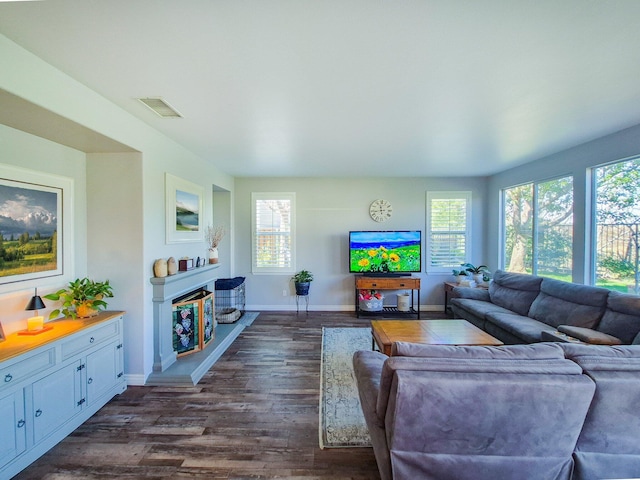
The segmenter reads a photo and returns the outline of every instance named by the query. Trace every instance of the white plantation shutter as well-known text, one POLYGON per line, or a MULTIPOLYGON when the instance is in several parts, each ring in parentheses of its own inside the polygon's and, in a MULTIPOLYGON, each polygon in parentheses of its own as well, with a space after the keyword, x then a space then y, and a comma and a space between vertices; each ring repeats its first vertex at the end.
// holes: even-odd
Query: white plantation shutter
POLYGON ((292 273, 295 269, 295 234, 294 223, 295 213, 295 193, 252 193, 252 231, 253 243, 252 254, 253 258, 252 265, 252 273, 292 273))
POLYGON ((428 192, 427 197, 427 227, 428 231, 427 244, 427 272, 437 273, 442 272, 450 273, 452 269, 459 268, 461 264, 467 262, 470 232, 470 218, 471 192, 428 192))

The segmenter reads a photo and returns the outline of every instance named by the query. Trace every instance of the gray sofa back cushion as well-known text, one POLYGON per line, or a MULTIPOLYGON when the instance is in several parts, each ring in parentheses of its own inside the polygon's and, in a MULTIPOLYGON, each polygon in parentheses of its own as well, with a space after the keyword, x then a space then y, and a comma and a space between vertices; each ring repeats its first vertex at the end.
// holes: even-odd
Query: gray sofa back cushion
POLYGON ((632 344, 640 331, 640 297, 635 295, 631 295, 613 291, 609 293, 607 304, 607 308, 598 326, 597 330, 607 334, 612 335, 618 338, 625 344, 632 344))
POLYGON ((479 371, 499 373, 535 373, 539 374, 550 373, 579 374, 583 371, 573 362, 567 362, 564 357, 564 351, 557 344, 539 344, 496 347, 471 346, 421 345, 400 342, 400 352, 408 352, 407 348, 413 349, 414 356, 394 356, 385 361, 381 375, 376 410, 379 421, 383 421, 386 414, 392 382, 396 371, 452 371, 468 372, 479 371))
POLYGON ((577 444, 574 456, 576 462, 574 478, 580 480, 607 478, 637 478, 640 471, 640 443, 637 438, 640 427, 640 410, 637 406, 640 399, 640 345, 629 345, 608 347, 564 344, 563 348, 566 352, 567 356, 581 366, 586 374, 594 380, 596 385, 596 392, 577 444))
POLYGON ((555 327, 559 325, 571 325, 595 329, 603 314, 606 307, 609 290, 602 288, 566 282, 548 278, 544 278, 541 284, 540 293, 531 305, 529 316, 539 321, 555 327))
POLYGON ((512 273, 499 270, 494 273, 493 281, 489 285, 489 293, 492 303, 522 315, 527 315, 532 303, 539 294, 542 278, 526 274, 512 273))
POLYGON ((594 384, 576 368, 565 369, 566 360, 506 360, 515 368, 510 371, 501 359, 468 359, 466 371, 459 364, 463 359, 403 358, 397 360, 424 362, 425 371, 397 370, 393 380, 385 422, 394 478, 401 479, 457 479, 472 480, 517 479, 554 480, 569 479, 573 465, 572 453, 595 389, 594 384), (434 363, 442 363, 436 369, 434 363), (517 372, 515 364, 521 364, 517 372))

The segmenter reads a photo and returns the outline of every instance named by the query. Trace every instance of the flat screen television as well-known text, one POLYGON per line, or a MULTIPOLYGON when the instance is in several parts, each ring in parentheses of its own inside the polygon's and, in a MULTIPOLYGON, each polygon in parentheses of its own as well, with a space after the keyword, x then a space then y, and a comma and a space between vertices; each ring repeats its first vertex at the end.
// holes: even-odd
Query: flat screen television
POLYGON ((349 231, 349 257, 350 273, 363 273, 377 275, 408 275, 412 273, 421 271, 421 230, 407 230, 401 231, 349 231))

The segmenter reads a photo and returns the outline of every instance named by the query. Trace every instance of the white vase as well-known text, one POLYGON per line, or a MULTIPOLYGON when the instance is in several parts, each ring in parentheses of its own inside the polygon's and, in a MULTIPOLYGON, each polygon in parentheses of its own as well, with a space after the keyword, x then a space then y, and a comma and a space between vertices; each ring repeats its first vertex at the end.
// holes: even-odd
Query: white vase
POLYGON ((473 274, 473 279, 477 284, 478 285, 482 284, 483 280, 483 273, 479 273, 477 274, 473 274))
POLYGON ((218 249, 214 247, 209 249, 209 263, 212 264, 218 263, 218 249))

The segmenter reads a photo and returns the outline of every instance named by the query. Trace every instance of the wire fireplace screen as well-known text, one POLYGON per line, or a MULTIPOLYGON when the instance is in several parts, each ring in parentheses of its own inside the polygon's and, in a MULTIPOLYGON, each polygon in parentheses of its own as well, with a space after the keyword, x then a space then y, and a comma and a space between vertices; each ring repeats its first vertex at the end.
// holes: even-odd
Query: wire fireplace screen
POLYGON ((227 279, 219 279, 215 281, 215 304, 216 318, 219 323, 232 323, 239 319, 245 311, 245 277, 236 277, 227 279))

